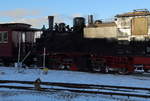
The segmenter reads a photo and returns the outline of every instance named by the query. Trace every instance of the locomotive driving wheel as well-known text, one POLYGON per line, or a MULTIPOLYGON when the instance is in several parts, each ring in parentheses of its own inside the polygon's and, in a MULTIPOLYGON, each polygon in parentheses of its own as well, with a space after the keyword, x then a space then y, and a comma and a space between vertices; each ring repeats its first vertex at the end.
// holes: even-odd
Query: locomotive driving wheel
POLYGON ((124 75, 129 74, 129 72, 127 68, 120 68, 118 71, 119 74, 124 75))

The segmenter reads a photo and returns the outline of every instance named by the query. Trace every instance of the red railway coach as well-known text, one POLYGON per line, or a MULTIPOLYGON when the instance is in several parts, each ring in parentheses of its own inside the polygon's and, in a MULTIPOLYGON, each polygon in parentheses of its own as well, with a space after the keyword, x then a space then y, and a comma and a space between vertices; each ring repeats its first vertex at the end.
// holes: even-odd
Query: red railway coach
POLYGON ((90 60, 92 61, 91 64, 93 71, 104 72, 109 72, 113 71, 118 73, 121 74, 127 74, 135 72, 148 72, 150 69, 150 57, 142 56, 95 56, 97 55, 93 56, 93 54, 90 60))
POLYGON ((105 62, 104 62, 107 69, 114 71, 116 71, 121 74, 126 74, 136 72, 148 72, 150 69, 150 57, 140 56, 105 56, 103 57, 99 57, 104 60, 103 61, 105 60, 105 62))
POLYGON ((16 61, 16 59, 18 52, 18 46, 20 41, 22 47, 22 53, 23 51, 25 55, 26 50, 27 52, 29 48, 30 49, 34 42, 35 34, 35 32, 40 31, 37 29, 31 28, 31 25, 23 23, 6 23, 4 24, 0 24, 0 61, 6 64, 12 62, 16 61))
POLYGON ((142 56, 106 56, 89 54, 71 53, 73 54, 65 53, 58 53, 56 54, 49 54, 49 58, 48 56, 49 61, 48 64, 50 64, 51 69, 65 69, 65 67, 70 70, 74 70, 74 71, 78 70, 98 72, 102 72, 104 73, 111 72, 115 72, 121 74, 132 74, 134 72, 148 72, 150 69, 150 57, 142 56))
POLYGON ((138 70, 138 69, 141 70, 142 69, 147 72, 149 69, 150 71, 150 57, 134 57, 133 60, 134 67, 138 70))

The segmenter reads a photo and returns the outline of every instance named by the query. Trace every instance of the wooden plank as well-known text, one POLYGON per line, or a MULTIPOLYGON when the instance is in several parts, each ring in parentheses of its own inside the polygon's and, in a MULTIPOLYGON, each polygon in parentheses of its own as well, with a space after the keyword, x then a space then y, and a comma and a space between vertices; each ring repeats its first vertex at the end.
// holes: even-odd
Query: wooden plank
POLYGON ((131 27, 132 35, 147 35, 148 33, 148 19, 145 17, 139 17, 137 18, 133 18, 131 22, 132 22, 132 23, 131 27))

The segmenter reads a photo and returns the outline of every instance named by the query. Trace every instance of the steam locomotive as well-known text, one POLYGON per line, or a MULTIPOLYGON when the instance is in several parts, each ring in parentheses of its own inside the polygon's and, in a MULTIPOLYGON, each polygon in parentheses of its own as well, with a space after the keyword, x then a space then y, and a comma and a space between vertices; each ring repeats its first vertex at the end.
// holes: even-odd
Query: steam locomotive
POLYGON ((103 72, 105 73, 111 71, 123 74, 134 73, 132 72, 139 71, 148 72, 150 68, 150 12, 147 10, 139 9, 132 12, 130 12, 118 15, 116 15, 114 21, 108 22, 104 22, 100 20, 94 21, 92 15, 88 15, 88 25, 85 25, 85 18, 79 17, 74 18, 73 23, 73 27, 71 28, 63 23, 53 25, 53 21, 54 17, 50 16, 48 17, 49 21, 49 29, 42 28, 43 33, 40 38, 36 40, 36 51, 41 54, 37 60, 42 60, 42 52, 45 47, 46 51, 46 67, 53 69, 64 69, 77 70, 97 72, 103 72))

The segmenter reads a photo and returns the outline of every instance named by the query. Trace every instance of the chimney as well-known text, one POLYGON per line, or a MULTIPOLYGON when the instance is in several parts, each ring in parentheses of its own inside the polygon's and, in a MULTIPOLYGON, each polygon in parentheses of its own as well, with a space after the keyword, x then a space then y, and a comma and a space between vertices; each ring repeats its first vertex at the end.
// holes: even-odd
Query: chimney
POLYGON ((52 30, 53 30, 54 17, 55 16, 48 16, 49 29, 52 30))
POLYGON ((88 25, 93 24, 93 15, 88 15, 88 25))

